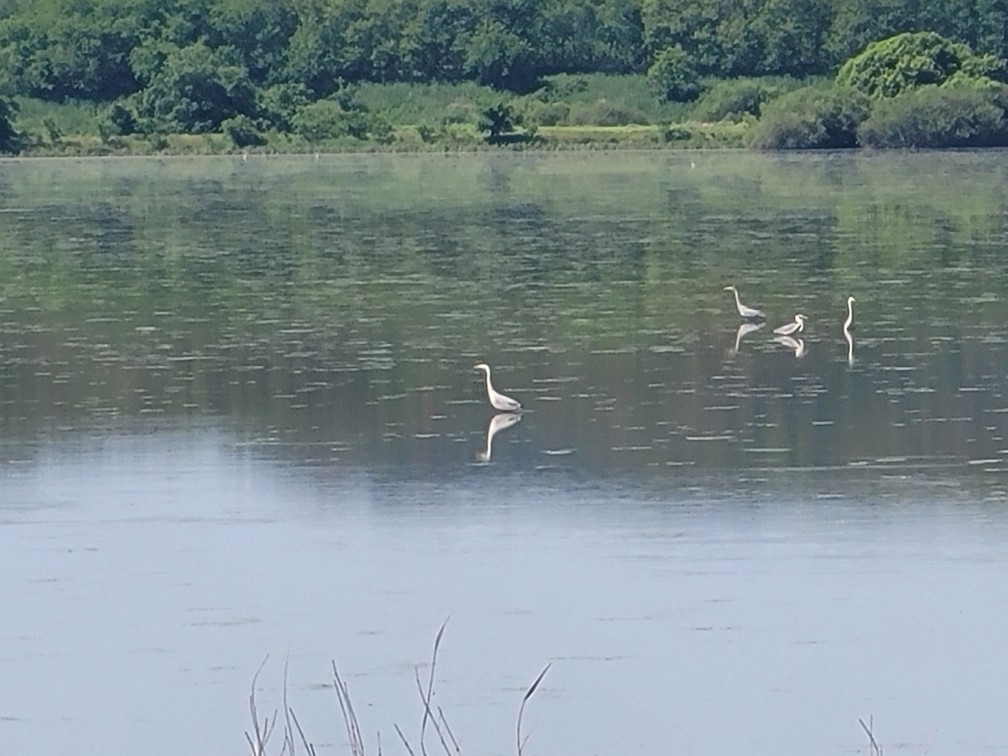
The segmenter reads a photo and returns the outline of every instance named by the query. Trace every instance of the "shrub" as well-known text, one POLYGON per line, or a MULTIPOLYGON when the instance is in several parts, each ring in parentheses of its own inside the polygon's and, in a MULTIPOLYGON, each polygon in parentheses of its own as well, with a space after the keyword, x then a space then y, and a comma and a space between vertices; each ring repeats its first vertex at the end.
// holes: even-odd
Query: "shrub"
POLYGON ((267 140, 260 132, 255 122, 249 116, 239 115, 226 120, 222 124, 222 131, 229 137, 237 148, 266 145, 267 140))
POLYGON ((857 128, 868 115, 870 103, 868 96, 854 89, 835 87, 826 89, 804 87, 786 94, 767 104, 760 119, 753 128, 749 140, 750 146, 760 149, 826 149, 857 147, 857 128))
POLYGON ((487 108, 482 112, 479 123, 479 130, 487 132, 487 141, 493 143, 500 140, 503 135, 514 131, 515 126, 520 119, 509 104, 501 102, 487 108))
POLYGON ((648 116, 641 110, 605 99, 601 99, 593 103, 571 106, 566 120, 572 125, 621 126, 635 124, 645 125, 650 123, 648 116))
POLYGON ((369 120, 366 113, 360 110, 347 110, 338 101, 331 99, 323 99, 300 107, 292 118, 292 128, 295 133, 310 142, 321 142, 347 136, 359 139, 366 138, 369 127, 369 120))
POLYGON ((544 126, 554 126, 566 122, 571 110, 571 106, 564 102, 543 102, 533 101, 526 110, 528 119, 544 126))
POLYGON ((653 90, 660 100, 669 101, 689 101, 695 99, 700 93, 702 88, 699 76, 690 58, 680 45, 674 45, 663 50, 657 55, 654 62, 647 72, 647 77, 653 90))
POLYGON ((878 102, 858 130, 859 141, 866 146, 892 148, 989 147, 1008 145, 1008 122, 1004 108, 1008 100, 1008 87, 1001 84, 983 87, 960 84, 948 86, 928 86, 909 91, 897 97, 878 102))
POLYGON ((793 87, 778 83, 770 83, 761 79, 737 79, 717 82, 699 98, 691 113, 694 119, 702 121, 713 121, 730 120, 734 122, 742 121, 748 115, 759 117, 763 105, 793 87))
POLYGON ((290 131, 292 119, 297 110, 307 104, 310 100, 308 88, 303 85, 296 83, 286 83, 272 86, 262 90, 260 99, 262 116, 268 125, 282 132, 290 131))
POLYGON ((15 102, 0 98, 0 151, 5 152, 17 152, 20 148, 22 139, 22 135, 17 132, 13 125, 13 120, 19 108, 15 102))
POLYGON ((138 126, 136 115, 132 110, 120 103, 114 103, 107 109, 99 126, 112 136, 123 136, 132 134, 137 132, 138 126))
POLYGON ((442 121, 444 125, 468 123, 477 123, 480 117, 480 110, 476 104, 469 100, 465 99, 456 99, 445 107, 442 121))
POLYGON ((183 48, 173 50, 165 57, 145 88, 138 96, 136 102, 139 114, 152 123, 154 128, 161 128, 184 133, 204 133, 218 130, 223 121, 240 114, 250 115, 255 113, 257 91, 245 68, 234 61, 235 51, 229 48, 213 49, 201 41, 183 48))
POLYGON ((908 32, 872 43, 861 53, 847 60, 839 70, 836 79, 837 85, 853 87, 873 97, 894 97, 914 87, 940 84, 961 70, 972 76, 1004 77, 1004 63, 993 56, 975 56, 967 44, 953 41, 933 32, 908 32))
POLYGON ((688 141, 693 138, 693 133, 686 127, 673 125, 665 127, 661 130, 661 136, 663 141, 667 143, 673 142, 688 141))

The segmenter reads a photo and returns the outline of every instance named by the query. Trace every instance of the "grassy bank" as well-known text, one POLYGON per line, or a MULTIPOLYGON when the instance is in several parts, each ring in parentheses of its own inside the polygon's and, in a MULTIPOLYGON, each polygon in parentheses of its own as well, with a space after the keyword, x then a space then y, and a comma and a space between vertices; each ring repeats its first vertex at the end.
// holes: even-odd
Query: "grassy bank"
MULTIPOLYGON (((662 103, 650 92, 645 77, 594 74, 550 76, 536 92, 517 96, 474 84, 363 84, 353 89, 354 102, 380 127, 363 139, 344 136, 334 139, 310 140, 293 133, 264 132, 265 144, 247 149, 253 153, 473 150, 491 148, 480 125, 485 109, 504 105, 514 114, 516 138, 509 148, 557 150, 576 149, 741 147, 747 127, 746 121, 696 119, 692 114, 698 103, 662 103)), ((116 134, 108 128, 108 105, 68 102, 58 103, 21 98, 15 127, 27 137, 23 154, 41 156, 187 154, 212 154, 245 151, 225 134, 116 134)))

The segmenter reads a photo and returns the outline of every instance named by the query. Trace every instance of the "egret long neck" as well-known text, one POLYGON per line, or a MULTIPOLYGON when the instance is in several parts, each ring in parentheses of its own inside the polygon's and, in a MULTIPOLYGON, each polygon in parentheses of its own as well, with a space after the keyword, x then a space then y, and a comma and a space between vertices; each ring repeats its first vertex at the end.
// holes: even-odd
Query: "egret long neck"
POLYGON ((741 312, 742 305, 740 301, 739 293, 738 293, 737 289, 733 288, 732 290, 733 292, 737 307, 741 312))
POLYGON ((848 299, 848 315, 844 325, 844 329, 847 330, 849 329, 852 323, 853 319, 852 302, 848 299))
POLYGON ((484 368, 485 376, 485 382, 488 395, 493 396, 494 390, 491 384, 490 371, 488 368, 484 368))

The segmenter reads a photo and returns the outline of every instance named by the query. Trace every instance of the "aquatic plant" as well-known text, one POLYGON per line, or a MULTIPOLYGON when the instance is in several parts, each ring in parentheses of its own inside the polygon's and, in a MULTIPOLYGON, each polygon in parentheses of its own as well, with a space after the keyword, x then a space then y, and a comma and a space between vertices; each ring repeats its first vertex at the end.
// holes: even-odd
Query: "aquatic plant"
MULTIPOLYGON (((435 674, 439 650, 447 623, 447 619, 440 627, 435 637, 426 683, 422 680, 419 666, 414 668, 414 678, 423 708, 418 743, 421 756, 428 756, 426 741, 428 730, 433 730, 446 756, 461 756, 461 749, 442 708, 433 705, 435 674)), ((272 714, 261 719, 256 699, 256 689, 259 677, 269 657, 266 657, 253 676, 249 698, 251 729, 244 734, 252 756, 268 756, 270 741, 280 720, 279 710, 275 709, 272 714)), ((341 675, 336 662, 332 661, 333 684, 351 756, 367 756, 367 750, 347 684, 341 675)), ((316 756, 315 746, 306 735, 287 697, 287 663, 284 667, 282 700, 283 714, 282 740, 277 756, 295 756, 300 749, 309 756, 316 756)), ((527 703, 536 691, 550 668, 548 663, 524 693, 518 712, 516 727, 516 755, 523 756, 527 738, 522 736, 522 720, 527 703)), ((416 756, 416 751, 399 725, 394 723, 394 728, 409 756, 416 756)), ((382 752, 380 732, 376 735, 376 753, 380 756, 382 752)))

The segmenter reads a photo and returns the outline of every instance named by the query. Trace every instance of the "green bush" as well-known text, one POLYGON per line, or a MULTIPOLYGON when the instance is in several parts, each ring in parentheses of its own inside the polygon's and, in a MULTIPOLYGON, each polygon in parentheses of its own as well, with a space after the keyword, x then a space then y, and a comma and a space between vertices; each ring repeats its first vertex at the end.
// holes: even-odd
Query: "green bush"
POLYGON ((814 87, 804 87, 781 96, 767 104, 760 119, 750 132, 749 145, 758 149, 826 149, 857 147, 858 126, 869 114, 870 99, 855 89, 836 87, 825 89, 814 87))
POLYGON ((470 123, 478 123, 480 116, 480 108, 474 103, 466 99, 462 99, 451 102, 445 107, 442 121, 443 125, 470 123))
POLYGON ((701 96, 690 113, 695 120, 711 122, 726 120, 738 122, 751 115, 758 117, 764 104, 796 86, 790 80, 780 79, 734 79, 717 82, 701 96))
POLYGON ((666 126, 661 131, 661 140, 667 143, 687 141, 693 139, 693 134, 688 128, 681 126, 666 126))
POLYGON ((666 48, 657 55, 654 62, 647 72, 648 79, 654 92, 659 99, 667 101, 689 101, 695 99, 700 93, 702 88, 699 76, 690 58, 679 44, 666 48))
POLYGON ((544 126, 554 126, 567 122, 572 107, 567 102, 542 102, 534 101, 526 107, 526 115, 527 119, 544 126))
POLYGON ((222 130, 231 140, 235 146, 239 148, 264 145, 267 141, 260 131, 254 120, 244 115, 239 115, 226 120, 222 124, 222 130))
POLYGON ((908 32, 872 43, 861 53, 847 60, 837 73, 836 82, 839 86, 853 87, 873 97, 895 97, 912 88, 943 83, 958 72, 962 71, 973 77, 1004 78, 1004 62, 993 56, 976 56, 968 45, 945 38, 934 32, 908 32))
POLYGON ((270 126, 281 132, 291 131, 291 120, 299 108, 307 104, 310 100, 310 94, 307 88, 301 84, 286 83, 272 86, 261 91, 260 98, 260 103, 263 120, 270 126))
POLYGON ((211 48, 202 41, 183 48, 172 50, 157 66, 145 88, 136 98, 138 114, 147 121, 147 131, 162 129, 183 133, 201 133, 219 130, 222 122, 239 114, 255 115, 257 110, 257 90, 244 67, 236 62, 234 50, 211 48))
POLYGON ((909 91, 897 97, 877 102, 870 115, 859 127, 858 138, 862 145, 883 148, 931 148, 1008 146, 1008 121, 1004 107, 1008 102, 1008 87, 1002 84, 992 83, 985 87, 966 84, 923 87, 909 91))
POLYGON ((645 112, 604 98, 593 103, 572 106, 568 112, 567 120, 570 125, 621 126, 634 124, 643 125, 649 124, 650 120, 645 112))
POLYGON ((481 114, 478 126, 481 131, 487 132, 487 141, 493 143, 499 140, 505 134, 513 132, 520 119, 511 106, 503 101, 485 109, 481 114))
POLYGON ((323 99, 300 107, 292 118, 292 128, 295 133, 311 143, 328 141, 347 136, 362 138, 367 134, 366 116, 359 111, 346 111, 337 100, 323 99))
POLYGON ((0 98, 0 151, 5 152, 16 152, 20 149, 22 137, 13 126, 13 120, 17 112, 18 107, 16 103, 0 98))
POLYGON ((135 113, 130 109, 121 103, 113 103, 106 111, 99 127, 104 129, 109 135, 116 136, 123 136, 136 133, 137 129, 137 121, 135 113))

